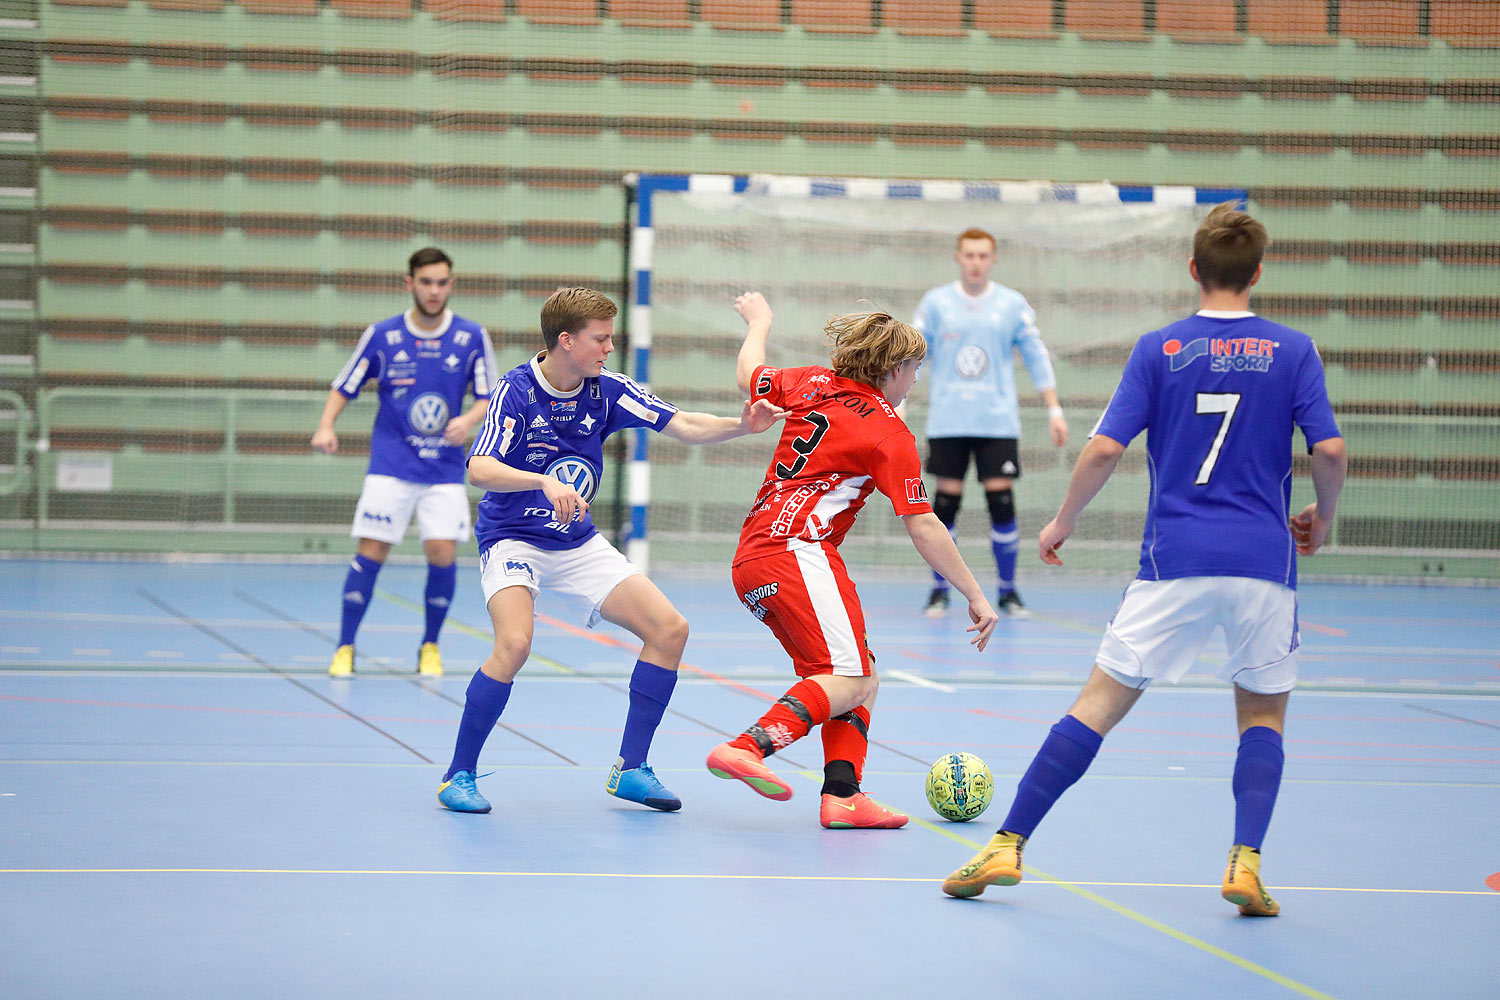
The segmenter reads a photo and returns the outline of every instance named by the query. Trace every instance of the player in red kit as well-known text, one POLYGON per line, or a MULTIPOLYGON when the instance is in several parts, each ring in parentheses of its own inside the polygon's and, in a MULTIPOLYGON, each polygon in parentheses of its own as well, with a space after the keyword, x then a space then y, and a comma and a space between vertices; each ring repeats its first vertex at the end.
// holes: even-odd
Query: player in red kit
POLYGON ((899 828, 909 817, 880 807, 859 790, 878 681, 873 656, 866 646, 863 610, 838 548, 870 494, 877 490, 889 499, 921 556, 968 599, 973 643, 982 651, 999 619, 927 499, 913 435, 893 409, 913 387, 926 350, 921 332, 881 311, 835 317, 824 330, 832 340, 831 368, 819 366, 779 369, 765 366, 765 347, 773 315, 762 294, 749 292, 734 303, 749 327, 736 364, 739 389, 787 410, 786 424, 763 484, 744 524, 731 572, 741 602, 770 629, 791 656, 800 681, 742 735, 713 749, 706 761, 712 774, 739 779, 769 799, 791 799, 793 789, 766 766, 764 760, 821 725, 826 760, 820 819, 824 828, 899 828))

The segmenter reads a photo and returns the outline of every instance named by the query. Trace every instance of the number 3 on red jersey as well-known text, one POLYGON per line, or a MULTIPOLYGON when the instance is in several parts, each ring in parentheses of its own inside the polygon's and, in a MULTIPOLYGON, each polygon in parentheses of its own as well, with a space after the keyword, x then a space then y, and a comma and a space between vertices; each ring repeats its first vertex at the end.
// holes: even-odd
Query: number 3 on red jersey
POLYGON ((791 443, 791 447, 799 456, 790 466, 777 462, 775 469, 778 478, 785 480, 795 477, 806 465, 810 457, 829 429, 830 423, 828 417, 817 411, 811 411, 802 418, 813 425, 813 431, 806 436, 795 438, 791 443))

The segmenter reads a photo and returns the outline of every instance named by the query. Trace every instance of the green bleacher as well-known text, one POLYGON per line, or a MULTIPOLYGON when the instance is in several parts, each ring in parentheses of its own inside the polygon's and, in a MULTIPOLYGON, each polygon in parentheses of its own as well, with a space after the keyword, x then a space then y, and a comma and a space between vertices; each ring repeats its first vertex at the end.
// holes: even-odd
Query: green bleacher
MULTIPOLYGON (((1500 4, 1452 0, 1329 3, 1325 0, 1013 0, 1004 4, 933 0, 833 3, 798 0, 5 0, 0 21, 0 549, 342 552, 374 405, 363 398, 340 419, 341 454, 313 455, 306 446, 328 386, 364 325, 402 309, 401 266, 412 249, 434 242, 457 260, 454 308, 491 329, 503 368, 534 350, 537 309, 553 287, 580 282, 625 297, 625 174, 634 171, 1045 180, 1244 187, 1274 241, 1256 307, 1316 337, 1353 458, 1328 572, 1500 577, 1500 388, 1500 4), (106 493, 58 488, 68 463, 107 458, 113 475, 106 493)), ((1021 519, 1034 527, 1051 512, 1087 425, 1112 390, 1127 343, 1054 359, 1076 436, 1064 454, 1025 440, 1021 519)), ((695 530, 676 498, 710 475, 753 491, 762 470, 748 445, 707 453, 656 442, 654 523, 695 530)), ((732 385, 704 387, 702 371, 727 359, 675 331, 660 331, 652 385, 683 404, 732 411, 732 385)), ((1144 470, 1129 465, 1098 504, 1128 522, 1144 493, 1144 470)), ((891 528, 871 524, 850 554, 876 551, 891 528)), ((662 539, 662 559, 691 558, 694 546, 662 539)), ((1104 541, 1129 547, 1124 528, 1104 541)))

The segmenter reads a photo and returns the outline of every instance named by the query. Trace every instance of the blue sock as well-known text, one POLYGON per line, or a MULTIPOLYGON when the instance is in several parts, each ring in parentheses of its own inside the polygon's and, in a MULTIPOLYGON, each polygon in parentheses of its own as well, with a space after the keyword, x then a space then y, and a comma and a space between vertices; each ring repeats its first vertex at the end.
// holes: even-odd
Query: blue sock
POLYGON ((379 562, 357 554, 351 560, 349 571, 344 582, 339 645, 352 645, 355 640, 355 635, 372 599, 376 577, 383 565, 379 562))
POLYGON ((1268 828, 1282 776, 1284 757, 1281 735, 1268 727, 1253 726, 1241 734, 1232 783, 1235 802, 1235 842, 1259 850, 1268 828))
POLYGON ((466 689, 466 698, 452 761, 444 777, 445 781, 458 771, 476 772, 478 758, 484 744, 506 706, 513 684, 496 681, 477 670, 466 689))
POLYGON ((425 592, 426 622, 423 643, 436 643, 456 589, 457 565, 453 564, 446 566, 429 565, 425 592))
POLYGON ((632 769, 645 762, 651 742, 663 716, 677 679, 677 672, 638 659, 631 676, 629 708, 620 750, 621 770, 632 769))
POLYGON ((1013 519, 1003 524, 992 524, 991 539, 992 552, 996 563, 999 583, 999 590, 1002 594, 1014 590, 1015 571, 1019 546, 1019 535, 1016 521, 1013 519))
MULTIPOLYGON (((935 570, 931 573, 933 580, 934 589, 947 590, 951 587, 948 581, 935 570)), ((948 531, 955 544, 957 544, 957 531, 956 526, 949 526, 948 531)))
POLYGON ((1028 838, 1059 797, 1084 774, 1094 758, 1102 742, 1102 737, 1071 715, 1066 715, 1054 726, 1019 784, 1016 797, 1001 828, 1028 838))

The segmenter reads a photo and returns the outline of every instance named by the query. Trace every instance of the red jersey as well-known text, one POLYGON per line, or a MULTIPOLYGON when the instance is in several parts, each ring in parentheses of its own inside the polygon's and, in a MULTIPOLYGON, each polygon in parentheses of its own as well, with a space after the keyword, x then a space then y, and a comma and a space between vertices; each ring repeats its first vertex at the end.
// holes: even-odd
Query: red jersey
POLYGON ((841 377, 822 366, 783 369, 761 366, 753 372, 751 401, 764 399, 789 411, 778 446, 754 504, 744 523, 733 565, 775 553, 816 545, 839 546, 873 490, 886 494, 898 515, 930 512, 914 437, 880 392, 869 385, 841 377))

